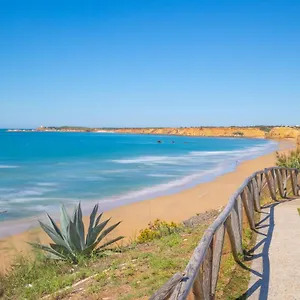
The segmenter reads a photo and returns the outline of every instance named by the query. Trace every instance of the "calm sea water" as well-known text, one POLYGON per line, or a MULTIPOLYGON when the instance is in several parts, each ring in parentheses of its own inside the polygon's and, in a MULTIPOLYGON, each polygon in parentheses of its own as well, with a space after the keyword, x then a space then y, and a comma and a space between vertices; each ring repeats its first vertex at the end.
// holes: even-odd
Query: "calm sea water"
POLYGON ((10 132, 0 131, 0 211, 7 211, 0 214, 0 221, 33 216, 45 211, 56 212, 61 202, 67 205, 81 201, 85 207, 98 202, 105 208, 164 194, 175 192, 179 190, 213 178, 234 169, 239 162, 276 150, 277 144, 273 142, 259 139, 229 138, 211 138, 114 134, 110 133, 68 133, 10 132), (163 143, 156 143, 159 139, 163 143))

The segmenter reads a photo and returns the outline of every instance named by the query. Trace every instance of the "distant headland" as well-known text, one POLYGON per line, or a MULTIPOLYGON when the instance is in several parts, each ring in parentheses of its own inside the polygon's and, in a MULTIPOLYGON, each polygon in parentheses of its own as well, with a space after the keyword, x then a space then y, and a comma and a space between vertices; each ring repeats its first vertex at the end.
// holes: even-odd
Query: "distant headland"
POLYGON ((262 125, 260 126, 247 126, 211 127, 158 127, 136 128, 102 128, 90 127, 68 126, 59 126, 61 127, 51 126, 47 127, 43 126, 33 129, 9 129, 8 132, 88 132, 95 133, 99 132, 116 133, 146 134, 163 135, 201 136, 214 137, 238 137, 259 138, 282 139, 288 138, 300 140, 300 126, 266 126, 262 125))

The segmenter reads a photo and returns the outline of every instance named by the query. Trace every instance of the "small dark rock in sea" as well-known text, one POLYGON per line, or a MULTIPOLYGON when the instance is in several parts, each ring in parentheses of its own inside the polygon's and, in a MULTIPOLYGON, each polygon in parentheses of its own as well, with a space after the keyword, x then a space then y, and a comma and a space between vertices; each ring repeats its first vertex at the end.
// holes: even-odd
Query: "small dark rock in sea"
POLYGON ((172 145, 173 144, 176 142, 172 141, 172 145))
POLYGON ((162 141, 160 140, 158 140, 157 143, 162 143, 162 141))

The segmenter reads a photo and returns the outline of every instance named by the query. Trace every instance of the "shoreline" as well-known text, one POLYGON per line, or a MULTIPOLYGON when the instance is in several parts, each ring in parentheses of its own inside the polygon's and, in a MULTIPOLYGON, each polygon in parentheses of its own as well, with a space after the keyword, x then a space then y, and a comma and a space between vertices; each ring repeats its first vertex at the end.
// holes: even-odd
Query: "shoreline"
MULTIPOLYGON (((279 141, 279 148, 274 152, 241 162, 235 170, 217 177, 211 181, 198 184, 196 186, 182 190, 178 192, 141 201, 127 204, 104 211, 104 218, 112 217, 112 224, 122 220, 121 225, 109 236, 112 237, 120 235, 125 235, 128 241, 134 239, 142 228, 147 227, 148 223, 158 218, 168 221, 181 222, 197 214, 213 209, 219 209, 226 205, 230 197, 246 178, 254 172, 275 165, 276 151, 289 151, 295 147, 295 141, 289 140, 279 141)), ((31 247, 25 242, 32 241, 39 241, 42 243, 48 243, 49 239, 41 230, 38 226, 37 221, 38 216, 31 219, 31 225, 32 229, 1 239, 0 240, 0 251, 2 259, 0 266, 0 272, 3 272, 12 262, 17 254, 27 254, 31 247)), ((84 224, 88 223, 89 217, 84 214, 84 224)), ((21 227, 21 222, 13 221, 20 224, 21 227)))
MULTIPOLYGON (((167 182, 157 183, 153 185, 144 186, 137 190, 127 191, 117 194, 109 195, 104 198, 87 198, 80 200, 83 204, 83 215, 89 215, 95 203, 98 203, 102 211, 109 211, 118 207, 128 205, 134 203, 176 194, 193 188, 200 184, 214 181, 218 177, 236 170, 237 166, 246 161, 254 159, 258 157, 272 153, 278 150, 281 143, 287 144, 287 147, 291 147, 288 141, 270 141, 269 146, 262 148, 258 153, 252 151, 255 147, 249 149, 249 153, 240 157, 237 161, 232 160, 230 163, 224 161, 211 169, 204 170, 199 173, 191 173, 167 182)), ((55 221, 59 221, 59 210, 53 211, 50 210, 38 213, 30 216, 19 218, 13 218, 0 221, 0 240, 23 232, 31 229, 37 225, 39 220, 45 220, 45 212, 48 212, 55 221)), ((77 201, 71 204, 65 203, 64 204, 68 210, 72 210, 77 201)), ((215 137, 218 139, 234 139, 237 137, 215 137)), ((168 136, 160 134, 159 137, 162 138, 168 136)), ((130 135, 136 135, 136 133, 127 133, 130 135)), ((243 138, 258 140, 258 138, 243 138)), ((191 136, 187 136, 187 138, 195 138, 191 136)), ((198 137, 201 138, 208 138, 206 137, 198 137)))

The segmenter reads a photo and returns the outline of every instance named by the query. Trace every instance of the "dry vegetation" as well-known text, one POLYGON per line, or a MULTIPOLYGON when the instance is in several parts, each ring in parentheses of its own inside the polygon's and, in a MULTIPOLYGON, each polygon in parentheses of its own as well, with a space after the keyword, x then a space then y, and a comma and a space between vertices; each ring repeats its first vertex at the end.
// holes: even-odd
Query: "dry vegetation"
MULTIPOLYGON (((202 236, 204 231, 220 212, 212 211, 204 214, 199 214, 183 225, 178 225, 162 222, 162 233, 159 237, 155 234, 148 239, 134 242, 131 245, 104 252, 101 257, 97 256, 88 259, 84 259, 75 266, 63 261, 50 261, 37 252, 35 260, 20 258, 8 275, 1 278, 1 288, 3 299, 40 299, 46 295, 51 294, 51 299, 120 299, 124 300, 135 299, 147 299, 175 273, 179 271, 183 271, 192 253, 202 236), (76 287, 64 289, 78 283, 76 287)), ((232 256, 228 239, 226 239, 224 247, 217 293, 217 299, 236 299, 245 293, 248 283, 249 273, 235 263, 232 256)), ((250 248, 253 241, 252 233, 244 221, 244 246, 250 248)), ((146 231, 152 230, 157 231, 157 222, 155 229, 152 223, 146 231)))

